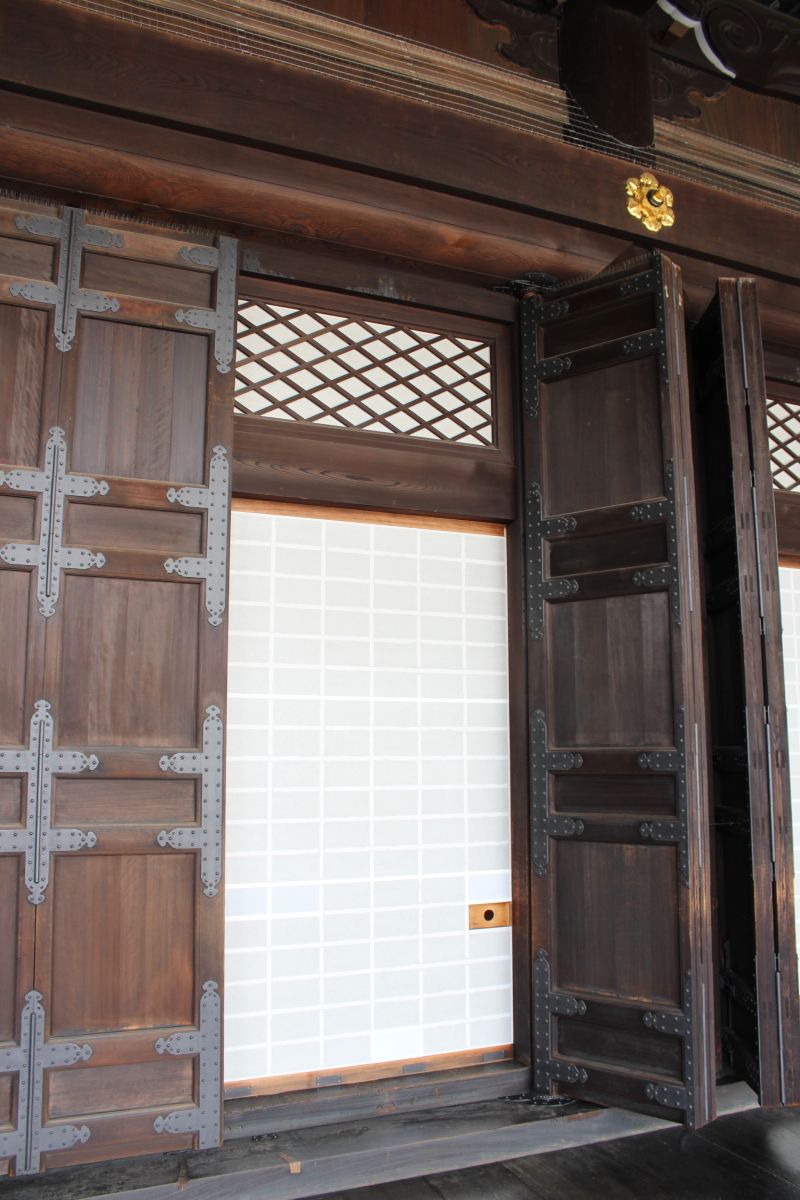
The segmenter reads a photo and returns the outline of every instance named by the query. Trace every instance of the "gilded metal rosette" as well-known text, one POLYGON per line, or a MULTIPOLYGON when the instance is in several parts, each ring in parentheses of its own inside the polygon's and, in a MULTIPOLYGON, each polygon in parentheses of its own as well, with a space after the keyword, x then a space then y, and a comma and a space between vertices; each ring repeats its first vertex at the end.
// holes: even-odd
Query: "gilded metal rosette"
POLYGON ((674 199, 671 190, 660 184, 657 178, 650 172, 644 172, 638 178, 632 177, 626 180, 627 210, 630 215, 643 223, 645 227, 652 232, 657 232, 666 227, 670 227, 675 224, 674 199))

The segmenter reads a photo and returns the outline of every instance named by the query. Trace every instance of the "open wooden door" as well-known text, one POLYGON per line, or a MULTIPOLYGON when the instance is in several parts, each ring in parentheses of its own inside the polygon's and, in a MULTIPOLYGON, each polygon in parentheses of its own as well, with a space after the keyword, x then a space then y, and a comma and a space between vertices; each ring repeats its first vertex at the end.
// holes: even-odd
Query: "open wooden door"
POLYGON ((775 511, 768 444, 764 371, 756 287, 753 279, 721 279, 716 298, 692 335, 703 519, 709 663, 715 853, 721 1049, 739 1074, 753 1085, 764 1105, 796 1104, 800 1098, 797 1059, 800 1016, 795 942, 792 837, 775 511))
POLYGON ((679 271, 665 257, 639 259, 613 274, 522 300, 524 459, 530 731, 534 1057, 536 1089, 644 1111, 699 1127, 714 1116, 710 890, 701 617, 688 395, 679 271))
MULTIPOLYGON (((25 1081, 19 1071, 23 1058, 21 1023, 26 997, 33 988, 34 942, 36 907, 27 902, 28 885, 33 879, 36 794, 30 795, 28 781, 31 718, 42 690, 45 621, 38 612, 36 573, 13 563, 16 545, 31 545, 41 524, 42 495, 15 490, 11 483, 29 481, 43 462, 48 428, 55 424, 59 394, 60 356, 54 342, 54 312, 33 308, 11 288, 22 279, 52 284, 57 266, 57 244, 54 238, 32 237, 14 223, 18 210, 6 202, 0 206, 0 614, 0 927, 0 1175, 4 1175, 23 1154, 18 1113, 25 1100, 25 1081)), ((55 212, 42 205, 37 215, 43 220, 52 220, 55 212)))
MULTIPOLYGON (((28 820, 19 842, 30 864, 17 904, 34 936, 2 1031, 12 1041, 1 1079, 10 1078, 9 1137, 1 1146, 19 1174, 76 1162, 219 1143, 221 1130, 222 861, 227 550, 232 403, 231 390, 237 260, 234 240, 205 238, 99 218, 71 209, 42 216, 21 205, 12 226, 53 263, 49 278, 26 273, 24 253, 9 294, 27 305, 6 318, 35 325, 41 355, 57 382, 57 414, 43 384, 49 416, 32 414, 30 435, 4 450, 11 460, 0 491, 31 508, 25 534, 1 549, 19 615, 16 656, 37 656, 33 682, 14 701, 2 769, 13 771, 10 755, 21 746, 15 769, 28 795, 28 820)), ((41 362, 24 360, 19 394, 33 393, 41 362)), ((21 363, 32 334, 20 335, 16 361, 21 363)))

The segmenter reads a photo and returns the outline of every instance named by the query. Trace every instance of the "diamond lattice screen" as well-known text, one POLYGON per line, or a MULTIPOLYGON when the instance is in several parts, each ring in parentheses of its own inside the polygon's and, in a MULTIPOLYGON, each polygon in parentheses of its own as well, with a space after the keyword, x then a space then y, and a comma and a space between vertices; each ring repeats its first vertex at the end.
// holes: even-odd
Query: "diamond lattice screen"
POLYGON ((479 446, 491 446, 494 441, 491 345, 470 337, 243 298, 238 308, 235 409, 244 414, 479 446))
POLYGON ((777 488, 785 490, 800 490, 800 405, 796 406, 787 401, 767 400, 767 417, 771 463, 774 483, 777 488))

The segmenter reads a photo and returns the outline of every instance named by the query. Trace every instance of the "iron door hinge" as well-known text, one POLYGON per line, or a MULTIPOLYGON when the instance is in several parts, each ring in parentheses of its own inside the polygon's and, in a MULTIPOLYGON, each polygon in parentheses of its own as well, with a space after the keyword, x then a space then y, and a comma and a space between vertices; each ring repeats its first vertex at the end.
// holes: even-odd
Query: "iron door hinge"
POLYGON ((170 558, 164 562, 165 571, 184 577, 205 580, 205 604, 208 622, 215 627, 222 624, 226 606, 228 555, 230 480, 230 467, 225 446, 218 445, 213 448, 209 466, 209 483, 208 487, 196 486, 170 487, 166 494, 169 501, 188 508, 203 509, 207 512, 206 556, 184 556, 176 559, 170 558))
POLYGON ((62 569, 75 570, 99 569, 105 565, 105 555, 85 549, 63 546, 65 502, 68 497, 90 498, 97 495, 108 495, 109 485, 106 481, 67 472, 67 445, 64 430, 53 426, 46 445, 44 469, 10 468, 0 469, 0 486, 26 493, 40 494, 42 498, 39 537, 38 543, 8 543, 0 547, 0 560, 12 566, 37 568, 37 597, 41 615, 48 618, 54 614, 60 591, 60 578, 62 569))
POLYGON ((528 627, 531 637, 538 640, 543 636, 545 603, 553 600, 566 598, 578 591, 579 585, 577 579, 565 577, 553 579, 546 578, 544 556, 544 541, 575 531, 577 523, 573 516, 559 516, 544 518, 542 512, 541 488, 537 482, 531 482, 528 487, 525 516, 526 563, 528 627))
POLYGON ((214 309, 198 308, 176 310, 176 321, 189 327, 214 333, 214 356, 219 372, 225 374, 230 372, 234 357, 236 312, 237 254, 237 239, 220 235, 217 249, 206 247, 184 247, 181 251, 182 256, 194 265, 208 265, 213 255, 216 268, 216 288, 215 305, 214 309))
POLYGON ((157 1133, 197 1133, 199 1149, 213 1148, 219 1144, 221 1119, 221 1001, 217 981, 205 981, 200 999, 198 1029, 174 1034, 169 1037, 156 1039, 155 1049, 158 1054, 167 1053, 174 1056, 192 1055, 198 1058, 198 1103, 196 1107, 177 1110, 155 1119, 154 1128, 157 1133))
POLYGON ((212 705, 206 709, 201 751, 184 751, 160 757, 159 763, 160 769, 178 774, 199 775, 201 779, 201 822, 199 826, 191 826, 159 831, 156 840, 159 847, 200 852, 200 875, 206 897, 212 897, 217 894, 222 875, 222 829, 223 807, 224 733, 220 707, 212 705))
POLYGON ((14 221, 18 228, 34 235, 58 239, 60 244, 58 275, 55 283, 32 280, 12 283, 9 289, 11 295, 54 308, 54 332, 57 348, 64 353, 70 350, 76 333, 78 313, 87 312, 93 313, 116 312, 120 309, 119 299, 98 291, 81 287, 82 261, 84 246, 104 249, 124 247, 124 238, 119 232, 86 223, 81 210, 65 206, 61 220, 33 215, 18 214, 14 221))
POLYGON ((675 714, 675 726, 676 750, 642 752, 637 759, 640 769, 675 775, 677 796, 677 820, 642 822, 639 827, 640 836, 644 839, 658 843, 677 843, 680 873, 685 886, 689 885, 689 848, 686 743, 684 710, 682 705, 675 714))
POLYGON ((674 463, 670 458, 664 466, 665 499, 642 502, 631 508, 630 517, 640 523, 662 522, 666 525, 667 537, 668 564, 637 570, 633 576, 633 582, 637 587, 669 590, 671 608, 674 624, 681 625, 681 612, 678 561, 677 515, 674 470, 674 463))
POLYGON ((551 815, 549 811, 549 774, 553 772, 564 772, 582 767, 583 757, 578 753, 567 751, 552 751, 548 749, 548 737, 545 716, 541 710, 535 710, 531 716, 530 737, 531 751, 530 798, 531 820, 531 853, 535 874, 541 878, 547 873, 549 864, 549 842, 551 838, 570 838, 583 835, 584 825, 582 821, 565 815, 551 815))
POLYGON ((36 702, 30 724, 29 748, 20 750, 0 749, 0 774, 27 774, 26 825, 21 829, 0 829, 0 853, 25 855, 25 880, 29 902, 37 906, 44 901, 49 878, 50 854, 94 848, 97 842, 96 834, 72 828, 52 828, 52 780, 55 775, 75 774, 96 770, 100 764, 96 754, 88 755, 76 750, 53 750, 54 725, 49 703, 41 698, 36 702))
POLYGON ((40 1168, 41 1154, 69 1148, 90 1138, 90 1130, 87 1125, 57 1124, 43 1126, 44 1070, 56 1067, 66 1067, 92 1058, 91 1045, 71 1042, 45 1042, 45 1013, 40 992, 33 990, 27 993, 21 1016, 19 1046, 0 1051, 0 1074, 18 1073, 17 1128, 9 1132, 0 1132, 0 1158, 16 1157, 15 1174, 19 1176, 37 1173, 40 1168))
POLYGON ((553 1081, 584 1086, 588 1079, 588 1074, 585 1069, 564 1059, 554 1057, 552 1047, 552 1016, 582 1017, 587 1013, 585 1001, 565 993, 551 991, 551 974, 548 954, 542 947, 536 951, 534 966, 534 1081, 536 1093, 543 1094, 548 1092, 553 1081))
POLYGON ((679 1086, 652 1081, 647 1082, 644 1089, 646 1098, 664 1106, 686 1111, 689 1124, 693 1125, 694 1113, 694 1068, 692 971, 687 971, 684 978, 683 995, 683 1008, 681 1013, 669 1013, 648 1011, 643 1014, 643 1025, 654 1032, 681 1038, 683 1043, 683 1086, 679 1086))

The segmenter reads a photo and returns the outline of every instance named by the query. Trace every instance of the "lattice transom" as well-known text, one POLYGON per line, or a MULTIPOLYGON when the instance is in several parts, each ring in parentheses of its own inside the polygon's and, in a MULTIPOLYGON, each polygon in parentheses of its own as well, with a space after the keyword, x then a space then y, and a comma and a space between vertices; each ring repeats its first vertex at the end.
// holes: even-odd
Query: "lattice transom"
POLYGON ((458 334, 433 331, 242 298, 238 310, 234 406, 239 413, 481 446, 494 444, 491 344, 458 334))
POLYGON ((777 488, 785 490, 800 490, 800 407, 784 401, 768 400, 767 410, 770 456, 774 483, 777 488))

